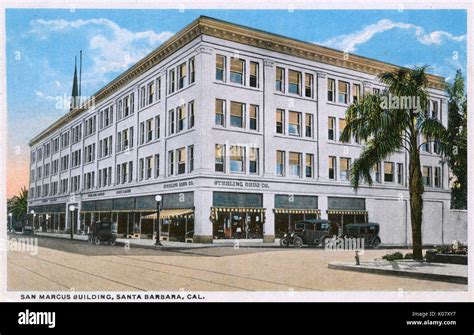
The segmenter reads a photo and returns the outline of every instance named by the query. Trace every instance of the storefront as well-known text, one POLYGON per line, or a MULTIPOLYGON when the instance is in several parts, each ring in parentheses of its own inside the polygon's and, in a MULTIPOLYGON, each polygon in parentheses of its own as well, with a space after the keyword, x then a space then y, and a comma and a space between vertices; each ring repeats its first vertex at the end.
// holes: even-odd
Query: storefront
MULTIPOLYGON (((86 233, 92 222, 103 221, 111 221, 117 224, 117 233, 119 237, 127 237, 154 238, 157 227, 156 217, 157 209, 157 203, 154 195, 150 196, 132 197, 82 202, 81 210, 81 226, 85 227, 86 233)), ((163 194, 160 215, 160 219, 162 226, 161 231, 164 238, 168 240, 185 241, 187 235, 192 238, 194 226, 194 218, 193 220, 194 209, 193 205, 194 199, 194 192, 185 192, 187 193, 163 194)))
POLYGON ((276 194, 275 197, 275 207, 274 211, 275 219, 275 236, 280 237, 293 227, 295 222, 303 220, 314 219, 319 219, 321 213, 318 207, 318 196, 300 195, 276 194))
POLYGON ((332 197, 328 197, 328 219, 333 222, 338 224, 341 230, 345 224, 356 223, 363 223, 368 222, 368 213, 365 206, 365 198, 332 197))
POLYGON ((213 192, 213 205, 211 209, 211 214, 210 219, 213 225, 213 233, 214 239, 263 239, 264 232, 265 212, 265 208, 263 208, 263 194, 251 193, 215 192, 213 192))
POLYGON ((32 206, 29 207, 28 212, 30 217, 30 221, 37 230, 47 232, 64 232, 66 229, 66 203, 61 203, 59 204, 55 204, 32 206))

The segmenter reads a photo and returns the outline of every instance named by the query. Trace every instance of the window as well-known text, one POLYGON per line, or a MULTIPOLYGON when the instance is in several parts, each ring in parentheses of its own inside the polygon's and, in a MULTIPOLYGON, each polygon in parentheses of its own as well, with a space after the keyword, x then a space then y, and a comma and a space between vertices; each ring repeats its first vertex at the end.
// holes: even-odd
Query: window
POLYGON ((95 133, 96 129, 96 116, 94 116, 85 120, 85 127, 84 132, 85 132, 84 136, 86 137, 91 135, 95 133))
MULTIPOLYGON (((71 178, 71 182, 70 180, 71 188, 71 192, 75 193, 80 191, 80 176, 74 176, 72 177, 71 178)), ((100 175, 99 176, 100 178, 100 175)))
POLYGON ((168 175, 170 176, 174 174, 174 150, 173 152, 172 150, 168 152, 168 175))
POLYGON ((245 71, 245 61, 237 58, 232 57, 231 59, 230 70, 230 82, 244 85, 245 71))
POLYGON ((339 119, 339 141, 342 142, 341 139, 342 132, 343 132, 346 126, 346 119, 341 119, 343 118, 339 119))
POLYGON ((252 87, 258 88, 259 84, 258 76, 259 72, 259 64, 256 62, 250 62, 250 80, 249 84, 251 88, 252 87))
POLYGON ((231 111, 230 120, 231 126, 242 128, 244 128, 244 109, 245 107, 243 103, 233 102, 231 102, 231 111))
POLYGON ((154 159, 155 174, 154 175, 155 178, 158 178, 160 174, 160 156, 159 154, 155 154, 154 159))
POLYGON ((340 159, 340 179, 343 180, 349 180, 349 174, 350 162, 350 158, 346 158, 342 157, 340 159))
POLYGON ((147 85, 147 103, 148 105, 152 104, 155 100, 154 101, 155 93, 155 82, 153 81, 147 85))
POLYGON ((384 182, 394 182, 394 163, 390 162, 384 162, 384 182))
POLYGON ((439 167, 435 167, 434 172, 434 186, 438 188, 441 188, 441 168, 439 167))
POLYGON ((335 80, 333 79, 328 79, 328 84, 327 82, 328 87, 328 91, 327 100, 330 102, 335 102, 335 80))
POLYGON ((361 86, 358 84, 353 84, 353 103, 358 103, 356 102, 360 101, 361 90, 361 86))
POLYGON ((42 177, 42 167, 38 167, 37 170, 37 179, 41 179, 42 177))
POLYGON ((49 184, 44 184, 43 187, 43 197, 48 197, 49 195, 49 184))
POLYGON ((225 145, 217 144, 215 146, 215 171, 218 172, 224 172, 225 170, 225 159, 224 161, 225 153, 225 145))
MULTIPOLYGON (((140 88, 140 108, 144 108, 146 105, 146 90, 145 86, 144 86, 140 88)), ((120 101, 119 104, 118 109, 118 113, 120 116, 121 119, 122 117, 122 101, 120 101)))
POLYGON ((159 139, 160 137, 160 116, 158 115, 159 116, 155 116, 155 139, 159 139))
POLYGON ((438 101, 432 101, 432 108, 431 117, 435 119, 437 119, 439 118, 439 114, 438 101))
POLYGON ((381 163, 379 162, 377 163, 376 163, 374 167, 375 173, 375 179, 376 183, 381 183, 381 163))
POLYGON ((250 113, 249 118, 250 116, 249 128, 252 130, 258 130, 258 109, 259 107, 255 105, 250 105, 250 113))
POLYGON ((194 146, 192 145, 190 146, 188 146, 188 172, 190 173, 194 171, 194 146))
POLYGON ((422 141, 421 147, 422 151, 429 153, 431 153, 431 145, 430 140, 426 135, 422 134, 421 137, 421 143, 422 141))
POLYGON ((333 117, 328 117, 328 140, 335 140, 335 125, 336 119, 333 117))
POLYGON ((178 131, 176 132, 179 132, 186 129, 187 128, 186 121, 186 111, 185 106, 187 105, 183 105, 177 108, 178 122, 178 131))
POLYGON ((153 119, 151 118, 146 121, 146 141, 147 143, 152 141, 153 139, 153 119))
POLYGON ((258 174, 258 165, 259 149, 257 148, 250 148, 249 151, 249 170, 250 174, 258 174))
POLYGON ((215 124, 221 126, 225 126, 225 101, 220 99, 216 99, 215 112, 215 124))
POLYGON ((313 173, 314 169, 313 168, 314 161, 313 154, 306 154, 306 158, 305 175, 307 178, 313 178, 314 174, 313 173))
POLYGON ((82 124, 78 124, 72 128, 72 143, 76 143, 80 141, 82 137, 82 124))
POLYGON ((99 170, 99 177, 98 186, 99 188, 109 186, 111 186, 112 170, 112 169, 113 168, 109 167, 107 168, 106 168, 99 170))
POLYGON ((63 171, 67 170, 69 167, 69 155, 68 155, 61 157, 61 161, 60 168, 61 166, 60 170, 63 171))
POLYGON ((37 151, 37 157, 38 161, 41 161, 43 158, 43 150, 42 148, 38 148, 37 151))
POLYGON ((226 57, 221 55, 216 55, 216 80, 221 81, 225 81, 225 67, 226 57))
POLYGON ((52 175, 54 175, 58 173, 59 169, 59 160, 57 159, 52 161, 52 175))
POLYGON ((187 74, 186 73, 186 63, 182 63, 182 64, 178 66, 178 89, 182 89, 184 86, 186 79, 187 74))
POLYGON ((153 165, 153 156, 149 156, 145 158, 145 179, 147 180, 151 178, 152 177, 153 165))
POLYGON ((373 93, 374 95, 379 96, 380 94, 380 89, 378 88, 373 88, 373 93))
POLYGON ((95 186, 95 172, 93 171, 84 174, 84 189, 87 190, 93 189, 95 186))
POLYGON ((306 72, 305 77, 305 97, 312 98, 313 96, 313 75, 311 74, 307 74, 306 72))
POLYGON ((289 167, 290 175, 293 176, 301 177, 301 153, 291 152, 289 152, 289 167))
POLYGON ((186 173, 186 150, 185 148, 181 148, 176 150, 177 168, 178 171, 177 174, 182 174, 186 173))
MULTIPOLYGON (((60 145, 59 147, 60 141, 58 136, 57 138, 53 139, 52 144, 53 142, 53 153, 57 153, 59 150, 60 145)), ((34 162, 34 156, 32 161, 34 162)))
POLYGON ((285 174, 285 152, 283 151, 277 151, 276 154, 276 172, 277 176, 284 176, 285 174))
POLYGON ((276 70, 276 85, 275 87, 276 91, 284 93, 285 87, 284 88, 285 73, 285 69, 283 68, 277 67, 276 70))
POLYGON ((423 166, 422 171, 423 184, 426 186, 431 187, 431 186, 432 180, 431 182, 432 176, 432 168, 427 166, 423 166))
POLYGON ((63 194, 67 193, 68 191, 68 181, 69 183, 68 179, 62 179, 60 182, 60 193, 63 194))
POLYGON ((338 102, 341 103, 348 104, 349 102, 348 98, 349 96, 349 84, 345 82, 341 81, 338 81, 338 102))
POLYGON ((175 114, 174 110, 170 110, 169 113, 169 128, 168 132, 170 135, 175 133, 175 114))
POLYGON ((310 114, 305 114, 305 136, 308 137, 312 137, 313 120, 313 116, 310 114))
POLYGON ((61 135, 61 149, 69 146, 69 131, 66 132, 62 134, 61 135))
POLYGON ((157 93, 157 99, 160 100, 161 100, 161 77, 160 77, 156 79, 157 93))
POLYGON ((81 163, 81 151, 80 149, 73 152, 72 151, 71 158, 71 167, 73 168, 79 166, 81 163))
POLYGON ((171 69, 169 73, 169 92, 170 94, 174 92, 175 90, 175 85, 176 77, 175 79, 176 74, 174 69, 171 69))
POLYGON ((244 166, 245 148, 241 146, 231 146, 230 149, 230 172, 244 172, 244 166))
POLYGON ((189 117, 188 125, 188 129, 190 129, 194 127, 195 121, 194 101, 190 101, 188 104, 188 119, 189 117))
POLYGON ((195 59, 194 57, 189 60, 189 84, 191 84, 195 82, 195 59))
POLYGON ((45 179, 47 177, 49 177, 50 173, 50 163, 46 163, 44 166, 44 175, 45 179))
POLYGON ((301 113, 297 112, 290 111, 289 113, 288 128, 288 134, 290 135, 297 136, 301 136, 301 113))
POLYGON ((89 163, 95 160, 95 143, 94 143, 85 147, 84 152, 84 159, 85 163, 89 163))
POLYGON ((51 196, 54 196, 58 194, 58 181, 55 181, 51 183, 51 193, 50 191, 51 196))
POLYGON ((335 172, 336 164, 336 157, 332 156, 329 156, 329 160, 328 165, 329 169, 328 178, 334 180, 336 175, 336 170, 335 172))
POLYGON ((279 134, 283 134, 284 132, 284 127, 285 111, 281 109, 277 109, 276 112, 276 133, 279 134))
POLYGON ((141 122, 140 125, 139 133, 140 141, 140 145, 144 144, 145 140, 145 122, 141 122))
POLYGON ((403 184, 403 163, 397 163, 397 183, 399 184, 403 184))
POLYGON ((299 72, 292 70, 288 70, 288 76, 289 80, 288 89, 289 93, 300 95, 301 93, 300 89, 301 85, 301 72, 299 72))

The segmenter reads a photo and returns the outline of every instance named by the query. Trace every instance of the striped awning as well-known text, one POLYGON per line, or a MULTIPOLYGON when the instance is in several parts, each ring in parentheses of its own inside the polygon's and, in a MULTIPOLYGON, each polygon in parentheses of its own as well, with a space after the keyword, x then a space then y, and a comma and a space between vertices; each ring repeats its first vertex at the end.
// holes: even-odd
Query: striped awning
POLYGON ((211 207, 211 218, 210 216, 211 221, 212 221, 218 218, 218 213, 260 213, 264 215, 265 215, 266 208, 260 208, 240 207, 211 207))
MULTIPOLYGON (((195 212, 193 211, 195 210, 187 208, 189 209, 165 209, 160 211, 160 219, 168 219, 174 217, 184 216, 191 215, 195 212)), ((142 219, 157 219, 157 213, 153 213, 142 217, 142 219)))
POLYGON ((328 210, 327 213, 330 214, 349 215, 366 215, 368 212, 365 210, 328 210))
POLYGON ((279 208, 275 208, 274 211, 275 214, 314 214, 319 215, 321 214, 321 210, 319 209, 291 209, 279 208))

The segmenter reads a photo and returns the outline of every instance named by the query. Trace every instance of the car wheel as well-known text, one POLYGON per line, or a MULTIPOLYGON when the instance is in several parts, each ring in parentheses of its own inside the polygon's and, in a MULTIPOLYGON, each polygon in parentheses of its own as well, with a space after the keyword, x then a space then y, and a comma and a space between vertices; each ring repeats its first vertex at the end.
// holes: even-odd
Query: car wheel
POLYGON ((95 237, 95 240, 94 241, 96 245, 99 245, 100 244, 100 240, 99 237, 95 237))
POLYGON ((116 239, 114 238, 112 238, 109 242, 111 246, 114 246, 116 243, 116 239))
POLYGON ((288 240, 285 238, 281 238, 280 241, 280 246, 283 247, 288 247, 289 245, 288 240))
POLYGON ((373 240, 372 245, 373 246, 371 247, 376 248, 380 245, 381 241, 379 237, 378 236, 373 240))
POLYGON ((293 239, 293 247, 296 248, 301 248, 303 245, 303 241, 301 237, 298 236, 293 239))

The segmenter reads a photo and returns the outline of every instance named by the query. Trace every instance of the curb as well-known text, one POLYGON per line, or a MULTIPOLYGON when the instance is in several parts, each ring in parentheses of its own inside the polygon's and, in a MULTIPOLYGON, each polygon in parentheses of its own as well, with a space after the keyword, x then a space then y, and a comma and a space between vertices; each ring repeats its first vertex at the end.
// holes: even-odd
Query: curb
POLYGON ((449 275, 441 274, 425 273, 405 271, 396 270, 388 269, 379 269, 369 268, 361 266, 330 263, 328 265, 329 270, 330 269, 348 271, 376 274, 384 275, 388 275, 411 278, 453 283, 460 284, 468 285, 468 278, 463 276, 449 275))

